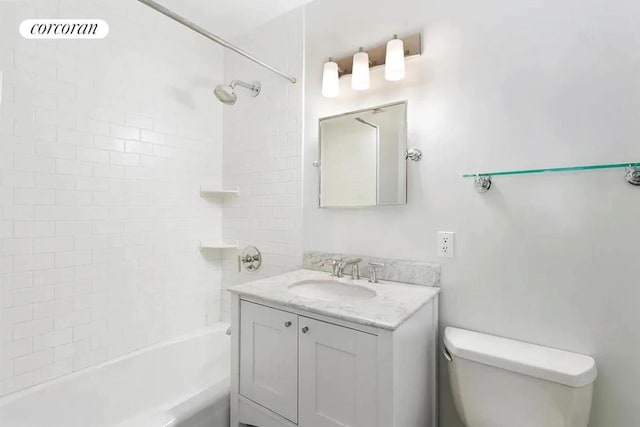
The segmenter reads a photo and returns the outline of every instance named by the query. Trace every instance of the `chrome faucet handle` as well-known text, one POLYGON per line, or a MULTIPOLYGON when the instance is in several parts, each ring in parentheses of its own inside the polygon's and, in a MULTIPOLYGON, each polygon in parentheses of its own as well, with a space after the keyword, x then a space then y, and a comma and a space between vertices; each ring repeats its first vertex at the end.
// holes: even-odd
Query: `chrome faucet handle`
POLYGON ((332 266, 332 271, 331 276, 334 277, 340 277, 340 272, 341 268, 342 260, 336 259, 332 259, 322 263, 323 266, 329 264, 332 266))
POLYGON ((371 283, 378 283, 377 272, 376 268, 381 268, 385 265, 381 263, 377 263, 371 262, 369 264, 368 262, 369 270, 369 275, 370 277, 368 281, 371 283))
POLYGON ((342 260, 340 264, 339 273, 338 277, 341 277, 344 271, 345 267, 350 266, 351 270, 352 279, 357 280, 359 279, 359 267, 358 263, 363 260, 360 258, 347 258, 342 260))
POLYGON ((351 265, 352 267, 351 275, 353 280, 359 280, 360 278, 359 271, 359 267, 358 263, 355 263, 351 265))

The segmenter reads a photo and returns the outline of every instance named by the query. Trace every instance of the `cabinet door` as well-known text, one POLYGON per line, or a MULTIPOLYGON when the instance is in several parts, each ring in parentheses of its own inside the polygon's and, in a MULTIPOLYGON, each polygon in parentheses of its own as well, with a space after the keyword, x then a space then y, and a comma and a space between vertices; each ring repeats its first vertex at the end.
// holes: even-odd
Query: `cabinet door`
POLYGON ((299 320, 300 372, 300 427, 377 427, 377 371, 376 367, 377 355, 377 336, 300 316, 299 320))
POLYGON ((297 390, 298 384, 298 316, 294 314, 248 302, 242 300, 241 304, 240 321, 241 325, 240 336, 240 394, 295 423, 298 416, 297 406, 298 402, 297 390))

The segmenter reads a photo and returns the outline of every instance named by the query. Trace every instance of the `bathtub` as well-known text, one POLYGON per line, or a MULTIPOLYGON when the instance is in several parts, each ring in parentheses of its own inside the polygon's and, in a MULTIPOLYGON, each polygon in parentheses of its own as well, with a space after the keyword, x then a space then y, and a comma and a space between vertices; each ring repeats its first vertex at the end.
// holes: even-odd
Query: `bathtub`
POLYGON ((230 339, 225 333, 229 324, 220 323, 204 331, 156 345, 136 352, 120 359, 81 371, 6 397, 0 400, 0 427, 99 427, 106 426, 129 427, 229 427, 229 415, 230 339))

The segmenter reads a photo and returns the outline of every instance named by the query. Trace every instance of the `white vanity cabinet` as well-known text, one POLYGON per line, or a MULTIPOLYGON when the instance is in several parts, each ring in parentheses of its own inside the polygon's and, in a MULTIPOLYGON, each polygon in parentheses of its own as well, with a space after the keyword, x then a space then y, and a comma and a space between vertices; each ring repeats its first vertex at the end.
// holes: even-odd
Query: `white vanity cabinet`
POLYGON ((298 315, 252 303, 243 301, 241 305, 242 311, 240 334, 240 346, 242 350, 240 356, 240 393, 244 396, 293 422, 297 422, 298 410, 297 404, 298 384, 298 315))
POLYGON ((376 373, 377 336, 372 334, 300 316, 299 363, 299 425, 304 426, 332 427, 351 426, 377 426, 374 408, 376 404, 376 373))
POLYGON ((249 296, 232 293, 232 365, 231 388, 231 426, 284 427, 436 427, 436 362, 437 294, 394 330, 362 324, 265 301, 249 296))

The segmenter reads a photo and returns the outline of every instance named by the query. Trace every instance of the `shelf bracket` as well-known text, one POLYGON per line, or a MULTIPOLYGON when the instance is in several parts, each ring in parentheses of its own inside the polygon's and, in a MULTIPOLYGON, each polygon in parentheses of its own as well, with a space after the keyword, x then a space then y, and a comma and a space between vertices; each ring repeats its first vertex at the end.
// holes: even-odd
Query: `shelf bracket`
POLYGON ((492 185, 492 181, 491 176, 482 176, 478 175, 475 179, 475 183, 474 181, 475 188, 478 193, 486 193, 490 189, 492 185))
POLYGON ((625 180, 630 184, 636 186, 640 186, 640 167, 628 167, 626 170, 625 176, 625 180))

